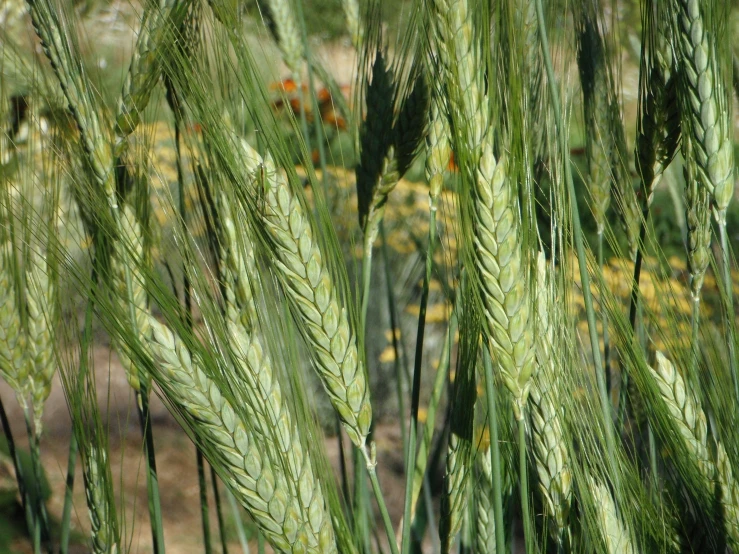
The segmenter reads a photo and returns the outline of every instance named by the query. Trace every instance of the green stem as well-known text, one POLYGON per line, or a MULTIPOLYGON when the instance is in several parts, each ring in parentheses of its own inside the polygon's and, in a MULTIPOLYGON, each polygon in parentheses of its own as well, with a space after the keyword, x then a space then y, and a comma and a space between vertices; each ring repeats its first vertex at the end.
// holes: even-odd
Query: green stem
POLYGON ((211 534, 209 516, 209 511, 207 493, 207 484, 204 465, 204 458, 200 449, 196 444, 196 456, 198 479, 200 507, 204 545, 204 553, 209 554, 212 552, 211 541, 211 534))
POLYGON ((77 435, 73 432, 70 439, 67 474, 63 510, 61 523, 60 554, 68 554, 71 525, 71 517, 73 502, 73 494, 78 448, 77 435))
POLYGON ((31 414, 29 409, 24 406, 24 415, 30 446, 31 461, 35 484, 36 504, 33 508, 35 513, 40 539, 44 543, 49 554, 53 554, 53 549, 49 529, 49 518, 45 502, 43 497, 42 482, 43 472, 40 457, 40 437, 34 432, 31 421, 31 414))
MULTIPOLYGON (((396 379, 396 386, 399 420, 403 421, 405 417, 405 399, 404 374, 407 367, 401 369, 401 364, 405 365, 405 354, 403 350, 401 362, 401 345, 399 339, 400 332, 396 310, 396 304, 391 275, 385 230, 383 221, 380 222, 381 248, 388 300, 388 308, 392 337, 392 343, 394 354, 394 367, 396 379)), ((407 434, 405 425, 400 425, 401 433, 401 441, 405 461, 406 456, 407 442, 407 434)))
POLYGON ((505 553, 505 536, 502 499, 502 469, 498 434, 497 405, 492 363, 489 351, 485 348, 483 352, 483 362, 485 377, 487 406, 492 466, 493 488, 493 509, 495 525, 496 552, 505 553))
POLYGON ((362 277, 362 291, 361 318, 361 328, 363 332, 365 332, 370 292, 373 245, 371 241, 371 233, 365 232, 363 248, 362 277))
POLYGON ((33 515, 29 500, 29 496, 26 489, 26 484, 12 432, 2 400, 0 398, 0 421, 8 446, 8 451, 13 463, 15 473, 20 497, 23 510, 26 518, 26 522, 29 533, 31 533, 34 527, 33 515))
POLYGON ((520 491, 525 547, 527 554, 531 554, 534 549, 534 542, 533 531, 531 527, 528 484, 526 450, 526 428, 524 406, 522 409, 521 417, 518 421, 519 464, 520 491))
MULTIPOLYGON (((418 413, 420 401, 420 391, 426 315, 433 262, 433 253, 435 249, 436 237, 436 222, 437 200, 431 196, 431 206, 429 220, 429 241, 426 258, 424 281, 420 305, 415 352, 412 392, 411 417, 409 428, 407 454, 405 464, 405 468, 414 468, 416 461, 416 452, 418 417, 418 413)), ((411 519, 414 472, 407 471, 406 476, 404 510, 403 515, 402 540, 401 544, 403 554, 408 554, 411 541, 411 519)))
POLYGON ((225 524, 225 520, 224 520, 217 474, 213 466, 210 466, 210 474, 213 491, 214 499, 219 530, 219 535, 221 540, 222 554, 228 554, 228 550, 225 524))
POLYGON ((265 541, 264 537, 262 533, 258 531, 257 539, 258 549, 258 554, 265 554, 265 541))
POLYGON ((362 449, 362 453, 366 461, 366 466, 377 504, 378 505, 392 554, 399 554, 394 530, 379 482, 376 473, 376 463, 375 444, 372 442, 370 454, 366 448, 362 449))
MULTIPOLYGON (((604 307, 603 297, 600 302, 603 331, 603 341, 604 345, 603 352, 603 361, 604 365, 603 369, 605 376, 608 395, 610 402, 612 387, 612 377, 609 365, 609 347, 608 320, 608 314, 604 307)), ((599 269, 601 273, 604 265, 604 237, 602 231, 598 233, 597 242, 597 261, 599 269)))
POLYGON ((722 253, 722 263, 726 320, 727 346, 728 344, 730 368, 736 401, 739 402, 739 377, 737 367, 736 347, 735 318, 731 272, 731 264, 726 224, 725 214, 721 214, 719 218, 719 230, 722 253))
POLYGON ((137 392, 140 422, 144 439, 144 452, 146 457, 147 471, 147 481, 148 501, 154 554, 165 554, 160 494, 156 465, 154 443, 149 407, 148 387, 142 380, 141 389, 137 392))
POLYGON ((569 150, 560 105, 558 90, 549 49, 542 4, 542 0, 536 0, 536 7, 540 42, 544 59, 548 80, 556 126, 565 173, 572 214, 573 234, 577 255, 583 295, 585 305, 592 353, 597 383, 600 395, 602 416, 604 425, 606 444, 611 472, 617 489, 619 480, 615 455, 616 451, 613 422, 605 377, 602 370, 603 366, 600 354, 600 350, 586 258, 579 213, 569 157, 569 150))
POLYGON ((436 412, 448 380, 448 371, 450 363, 452 342, 458 326, 456 309, 452 314, 446 336, 432 390, 427 409, 427 415, 422 437, 418 450, 414 471, 414 479, 412 499, 412 519, 414 516, 420 492, 423 483, 429 456, 429 452, 435 428, 436 412))
POLYGON ((353 500, 355 533, 358 536, 362 546, 364 554, 370 554, 371 550, 370 535, 369 508, 368 494, 366 482, 366 465, 362 460, 362 456, 358 448, 353 447, 354 492, 354 496, 353 500))

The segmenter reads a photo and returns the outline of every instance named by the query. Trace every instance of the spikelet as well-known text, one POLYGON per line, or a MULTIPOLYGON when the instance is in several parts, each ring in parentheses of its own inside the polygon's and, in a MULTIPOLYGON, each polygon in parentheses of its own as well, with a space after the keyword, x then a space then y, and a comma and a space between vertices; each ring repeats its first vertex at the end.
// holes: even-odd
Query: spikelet
MULTIPOLYGON (((304 468, 305 458, 296 453, 289 463, 280 453, 284 448, 275 440, 264 441, 265 432, 253 413, 245 420, 222 393, 217 384, 206 374, 198 360, 191 357, 182 341, 164 325, 150 317, 150 333, 146 344, 157 368, 156 378, 171 402, 188 417, 190 427, 207 456, 217 457, 216 467, 223 467, 224 481, 251 515, 272 545, 281 552, 335 552, 333 531, 325 515, 321 513, 322 501, 319 488, 309 482, 299 483, 288 469, 290 463, 296 463, 299 468, 304 468)), ((247 354, 253 357, 259 353, 247 346, 247 354)))
POLYGON ((487 447, 484 451, 479 451, 476 457, 475 467, 477 478, 473 492, 475 507, 476 523, 475 552, 481 554, 496 554, 495 523, 493 508, 493 488, 492 457, 491 448, 487 447))
POLYGON ((28 313, 28 355, 30 379, 36 433, 40 436, 42 428, 42 418, 44 404, 51 391, 52 381, 56 368, 56 361, 54 355, 54 341, 53 332, 54 320, 55 290, 47 272, 48 270, 39 254, 34 254, 31 259, 31 268, 27 272, 27 290, 26 297, 28 313))
POLYGON ((313 230, 303 206, 284 176, 279 173, 269 157, 264 159, 246 143, 242 141, 243 153, 242 160, 250 174, 261 173, 263 202, 262 224, 273 242, 276 268, 285 291, 307 331, 306 337, 312 352, 318 375, 327 391, 332 404, 337 411, 351 440, 361 449, 365 444, 372 418, 372 412, 364 367, 359 357, 355 335, 350 326, 347 311, 344 307, 318 245, 313 236, 313 230))
POLYGON ((90 517, 92 549, 95 554, 115 554, 119 551, 116 534, 115 523, 115 508, 107 493, 107 451, 89 445, 84 461, 84 476, 86 499, 90 517))
POLYGON ((692 157, 684 157, 688 163, 695 164, 694 178, 710 192, 719 223, 724 222, 726 210, 733 195, 733 153, 729 101, 725 81, 722 77, 722 68, 717 56, 717 51, 720 47, 714 29, 716 25, 705 18, 706 5, 698 0, 676 0, 677 41, 681 59, 682 84, 680 91, 683 96, 681 106, 684 112, 684 129, 690 132, 692 143, 692 157))
MULTIPOLYGON (((149 329, 148 301, 145 285, 145 278, 141 271, 144 260, 144 249, 142 231, 141 227, 131 207, 127 204, 121 212, 120 227, 121 237, 116 243, 114 254, 111 261, 113 292, 121 314, 135 331, 140 340, 147 336, 149 329), (128 284, 130 279, 130 289, 128 284)), ((141 390, 142 379, 146 379, 145 384, 150 377, 144 375, 132 360, 125 344, 119 344, 117 349, 120 360, 126 372, 127 379, 132 388, 137 391, 141 390)))
POLYGON ((607 487, 594 478, 589 476, 588 483, 596 511, 600 534, 605 544, 607 554, 638 554, 628 531, 619 517, 612 497, 607 487))
POLYGON ((546 263, 543 253, 539 253, 537 272, 537 346, 536 359, 539 369, 531 387, 530 396, 530 440, 538 477, 540 490, 549 517, 553 518, 557 527, 556 541, 566 529, 571 500, 572 484, 572 475, 570 470, 569 451, 564 432, 561 393, 556 376, 556 366, 552 355, 556 350, 554 339, 554 321, 549 317, 554 308, 554 301, 546 273, 546 263))
POLYGON ((471 445, 470 441, 452 432, 450 434, 447 452, 445 478, 445 493, 442 497, 441 516, 439 531, 442 544, 442 552, 448 553, 455 538, 461 529, 464 515, 467 510, 469 494, 469 466, 471 445))
POLYGON ((10 267, 10 254, 4 250, 0 255, 0 316, 0 375, 11 387, 16 393, 21 401, 25 403, 28 381, 28 366, 25 361, 26 338, 22 331, 19 313, 17 306, 16 294, 10 267))

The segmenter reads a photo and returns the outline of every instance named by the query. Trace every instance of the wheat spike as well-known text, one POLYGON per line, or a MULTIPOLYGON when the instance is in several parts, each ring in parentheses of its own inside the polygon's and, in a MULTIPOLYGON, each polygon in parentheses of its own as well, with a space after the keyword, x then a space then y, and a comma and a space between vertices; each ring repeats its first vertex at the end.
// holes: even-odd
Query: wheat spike
POLYGON ((718 479, 721 492, 721 498, 723 510, 723 517, 728 539, 731 546, 736 551, 739 547, 739 486, 733 476, 733 472, 725 449, 721 443, 717 441, 716 450, 716 462, 718 479))
POLYGON ((44 404, 51 391, 52 381, 56 368, 56 361, 54 355, 53 318, 55 299, 55 290, 40 255, 33 254, 30 268, 27 272, 27 292, 26 297, 28 313, 28 352, 31 392, 33 404, 36 433, 40 435, 42 428, 42 418, 44 404))
POLYGON ((79 129, 87 161, 97 183, 103 188, 112 207, 117 206, 117 202, 113 172, 113 155, 108 133, 101 124, 97 110, 90 98, 85 86, 85 75, 79 61, 73 54, 64 34, 66 30, 60 22, 54 3, 40 0, 28 0, 29 11, 33 25, 60 84, 71 112, 79 129))
POLYGON ((692 156, 685 159, 695 164, 694 178, 711 193, 719 222, 725 218, 726 209, 733 195, 733 152, 731 132, 730 112, 728 108, 728 96, 724 81, 721 77, 721 67, 717 58, 717 45, 716 37, 703 14, 704 4, 699 0, 677 0, 677 42, 681 57, 683 108, 686 113, 685 123, 692 140, 692 156))
POLYGON ((473 493, 475 505, 476 523, 475 552, 482 554, 496 554, 495 529, 495 523, 493 511, 493 482, 491 449, 489 447, 478 452, 475 463, 477 478, 473 493))
POLYGON ((90 446, 84 458, 84 475, 86 499, 90 517, 92 546, 94 554, 116 554, 119 550, 117 542, 115 527, 110 527, 115 520, 115 508, 107 494, 106 478, 107 468, 107 451, 90 446))
POLYGON ((530 394, 531 416, 530 437, 539 482, 539 486, 548 514, 556 523, 559 537, 566 528, 571 501, 572 477, 569 465, 569 451, 564 433, 561 393, 556 377, 556 366, 552 351, 556 349, 554 341, 554 321, 549 317, 554 308, 553 295, 548 282, 544 254, 540 253, 538 258, 537 285, 537 344, 536 359, 539 369, 532 383, 530 394))
MULTIPOLYGON (((116 243, 114 254, 111 261, 112 277, 112 286, 116 301, 122 314, 131 325, 135 325, 135 330, 140 340, 147 336, 149 322, 147 293, 145 286, 145 279, 141 271, 144 261, 144 250, 142 230, 134 213, 130 206, 126 205, 121 212, 120 227, 121 237, 116 243)), ((133 361, 125 345, 120 344, 117 349, 120 361, 125 370, 128 381, 134 390, 139 391, 142 384, 142 378, 149 380, 148 376, 143 375, 133 361)))
POLYGON ((307 330, 306 337, 311 347, 318 374, 352 441, 360 448, 364 446, 371 422, 372 412, 364 369, 357 350, 356 337, 349 324, 349 319, 317 243, 313 237, 313 230, 303 206, 284 176, 280 174, 269 157, 263 158, 246 143, 242 141, 244 162, 251 173, 263 172, 263 205, 262 222, 274 245, 275 265, 286 292, 307 330))
POLYGON ((516 419, 520 420, 528 397, 532 377, 536 369, 529 290, 521 242, 517 201, 513 195, 507 174, 507 161, 504 156, 496 162, 490 139, 486 139, 476 176, 474 194, 474 227, 475 261, 481 288, 485 319, 488 335, 500 368, 500 378, 512 394, 514 399, 513 409, 516 419))
POLYGON ((599 235, 605 231, 606 215, 611 199, 611 164, 613 145, 608 119, 608 114, 610 110, 608 77, 608 73, 604 58, 604 44, 594 16, 589 9, 585 9, 578 23, 578 64, 583 95, 583 105, 585 117, 586 139, 586 156, 588 167, 588 183, 592 202, 591 206, 599 235))
POLYGON ((28 366, 25 361, 26 338, 22 330, 12 275, 9 267, 10 263, 9 254, 3 252, 0 257, 1 266, 0 271, 0 376, 11 386, 24 404, 28 381, 28 366))
POLYGON ((300 64, 303 57, 303 45, 300 34, 295 20, 293 16, 294 9, 289 0, 269 0, 268 6, 269 10, 265 15, 268 21, 268 25, 277 42, 285 63, 292 74, 297 75, 300 70, 300 64))
POLYGON ((440 195, 443 187, 444 174, 448 165, 451 155, 451 148, 449 138, 450 133, 448 120, 443 105, 443 97, 436 89, 432 95, 430 111, 429 126, 427 137, 427 145, 426 176, 429 183, 429 193, 432 201, 436 201, 440 195))
MULTIPOLYGON (((704 279, 710 260, 711 231, 710 220, 710 194, 707 188, 702 186, 695 177, 696 168, 694 163, 687 161, 685 165, 685 180, 686 220, 688 236, 687 247, 688 269, 689 267, 691 295, 694 302, 699 302, 704 279)), ((686 153, 692 152, 692 139, 686 136, 683 140, 683 148, 686 153)))
POLYGON ((452 432, 450 436, 447 450, 446 467, 444 480, 446 491, 442 498, 441 519, 439 531, 442 542, 442 551, 447 553, 450 549, 454 539, 461 529, 464 515, 467 510, 469 493, 468 479, 470 451, 471 447, 470 441, 452 432))
MULTIPOLYGON (((134 131, 140 122, 142 113, 148 105, 150 96, 160 77, 161 72, 159 56, 171 46, 164 41, 168 33, 173 33, 180 17, 170 18, 171 15, 184 14, 188 2, 179 3, 175 0, 159 0, 156 5, 150 4, 145 11, 127 74, 123 86, 115 122, 115 128, 119 142, 134 131)), ((184 36, 178 38, 184 41, 184 36)))
POLYGON ((239 322, 249 333, 257 324, 258 320, 255 297, 256 288, 259 278, 252 241, 240 224, 237 231, 237 221, 243 221, 243 214, 237 210, 236 219, 232 216, 231 207, 226 197, 222 195, 221 199, 220 222, 222 226, 223 236, 221 243, 221 277, 224 283, 224 290, 227 319, 233 322, 239 322))
POLYGON ((705 479, 709 481, 713 480, 713 465, 710 459, 707 447, 707 424, 705 415, 697 398, 686 386, 684 379, 676 370, 674 366, 661 352, 657 352, 656 359, 657 363, 651 374, 658 386, 660 394, 673 419, 674 423, 685 446, 705 479))
POLYGON ((341 4, 346 20, 351 42, 356 51, 360 51, 364 36, 364 28, 361 22, 359 4, 359 0, 341 0, 341 4))
MULTIPOLYGON (((150 317, 150 334, 146 343, 157 368, 158 384, 164 388, 169 400, 189 417, 191 428, 207 455, 219 458, 217 465, 224 468, 224 480, 251 515, 274 547, 282 552, 312 552, 335 551, 332 528, 318 508, 321 504, 317 487, 295 481, 296 477, 285 473, 285 461, 277 442, 260 440, 265 436, 255 412, 246 420, 223 395, 217 385, 203 370, 197 359, 193 360, 181 340, 164 325, 150 317), (310 506, 311 512, 303 508, 304 504, 310 506)), ((258 353, 252 348, 246 352, 252 357, 258 353)), ((292 460, 301 461, 297 454, 292 460)))
POLYGON ((646 54, 642 58, 642 65, 640 69, 642 83, 639 100, 639 114, 635 155, 637 171, 641 178, 647 195, 647 204, 651 205, 653 193, 665 170, 674 157, 681 138, 680 115, 677 90, 678 86, 677 65, 672 46, 672 38, 671 25, 662 23, 664 18, 657 15, 663 13, 658 11, 657 14, 647 13, 648 24, 644 26, 644 35, 646 54), (650 30, 657 36, 653 39, 647 35, 650 30))
POLYGON ((600 533, 605 544, 607 554, 636 554, 637 552, 628 531, 619 517, 612 497, 607 487, 591 476, 588 480, 594 506, 595 506, 600 533))

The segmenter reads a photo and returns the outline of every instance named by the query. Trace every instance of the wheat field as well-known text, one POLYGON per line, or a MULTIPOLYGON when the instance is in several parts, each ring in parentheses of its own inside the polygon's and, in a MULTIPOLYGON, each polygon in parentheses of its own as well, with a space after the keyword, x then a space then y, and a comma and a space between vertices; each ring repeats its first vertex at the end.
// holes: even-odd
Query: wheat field
POLYGON ((6 0, 0 14, 0 458, 0 551, 44 553, 205 552, 368 553, 739 553, 739 357, 735 295, 739 294, 739 209, 734 201, 739 147, 739 4, 732 0, 336 0, 6 0))

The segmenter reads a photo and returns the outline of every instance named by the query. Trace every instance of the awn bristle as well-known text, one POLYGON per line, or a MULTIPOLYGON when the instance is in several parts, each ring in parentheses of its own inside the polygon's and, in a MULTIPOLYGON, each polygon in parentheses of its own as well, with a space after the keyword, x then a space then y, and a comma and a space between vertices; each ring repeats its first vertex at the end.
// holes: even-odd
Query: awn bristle
POLYGON ((115 554, 119 551, 117 542, 115 529, 110 527, 115 517, 115 510, 107 493, 108 489, 106 476, 108 463, 106 451, 90 445, 84 459, 84 476, 86 499, 90 517, 92 548, 94 554, 115 554))
MULTIPOLYGON (((144 262, 144 249, 142 229, 131 207, 127 204, 121 212, 119 228, 121 235, 115 246, 114 254, 111 259, 111 271, 112 286, 116 302, 122 315, 131 326, 135 326, 135 332, 140 341, 147 337, 149 323, 148 300, 145 278, 141 272, 144 262)), ((117 350, 121 363, 125 370, 128 382, 135 391, 140 391, 143 377, 148 383, 149 375, 142 374, 132 359, 125 345, 119 343, 117 350)))
POLYGON ((688 163, 695 166, 693 177, 711 193, 717 216, 720 223, 725 219, 725 213, 734 193, 733 170, 733 152, 729 104, 729 98, 724 81, 721 77, 722 70, 716 53, 720 46, 702 11, 706 5, 699 0, 674 0, 677 5, 677 42, 681 57, 683 106, 686 118, 686 129, 690 129, 693 155, 684 157, 688 163))
POLYGON ((372 418, 372 411, 366 376, 357 348, 356 337, 350 326, 348 315, 317 243, 313 236, 313 229, 303 206, 285 177, 280 174, 269 156, 264 159, 243 141, 244 161, 252 172, 264 171, 262 222, 274 245, 275 265, 284 288, 306 329, 306 335, 318 374, 353 443, 361 448, 365 445, 372 418))
MULTIPOLYGON (((263 425, 252 412, 246 420, 222 394, 218 386, 204 371, 197 359, 192 359, 185 346, 165 325, 150 317, 151 334, 146 342, 157 367, 158 384, 163 387, 170 401, 190 418, 190 427, 207 456, 217 457, 216 467, 224 468, 224 480, 250 514, 273 546, 283 552, 333 552, 336 548, 331 524, 325 515, 319 489, 314 483, 296 481, 298 476, 308 477, 308 473, 291 475, 290 465, 297 462, 299 471, 305 471, 306 457, 295 454, 290 462, 282 455, 285 446, 278 440, 264 440, 263 430, 254 427, 263 425)), ((249 348, 247 354, 253 358, 258 354, 255 348, 249 348)), ((300 445, 291 442, 297 437, 290 436, 291 447, 297 450, 300 445)), ((273 431, 281 434, 279 427, 273 431)), ((281 432, 289 433, 284 427, 281 432)))
POLYGON ((608 488, 593 477, 589 477, 588 482, 599 525, 599 530, 606 547, 607 554, 637 554, 637 550, 634 545, 627 529, 618 515, 614 501, 608 488))
POLYGON ((572 485, 568 445, 564 432, 562 393, 556 375, 554 327, 555 323, 550 316, 555 305, 547 274, 546 262, 542 252, 538 256, 537 301, 537 347, 536 358, 539 369, 533 380, 530 392, 530 437, 539 482, 539 486, 548 514, 556 522, 559 539, 566 528, 570 508, 572 485))
POLYGON ((37 435, 41 435, 43 408, 45 402, 51 392, 52 381, 56 368, 56 362, 54 354, 53 319, 55 300, 55 289, 49 278, 46 265, 38 254, 33 254, 31 261, 31 267, 27 274, 27 292, 26 297, 28 313, 28 357, 32 400, 34 412, 35 428, 37 435))
POLYGON ((0 375, 11 387, 16 393, 21 401, 24 402, 28 384, 28 366, 25 361, 26 338, 22 330, 15 292, 16 288, 13 284, 13 279, 10 269, 10 254, 2 251, 0 259, 1 264, 0 271, 0 375))

